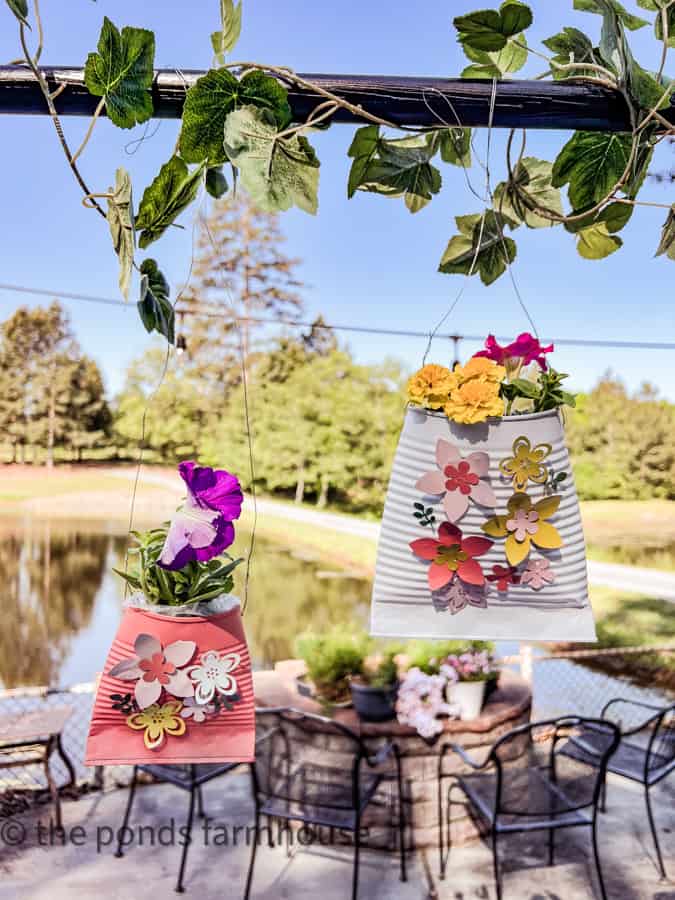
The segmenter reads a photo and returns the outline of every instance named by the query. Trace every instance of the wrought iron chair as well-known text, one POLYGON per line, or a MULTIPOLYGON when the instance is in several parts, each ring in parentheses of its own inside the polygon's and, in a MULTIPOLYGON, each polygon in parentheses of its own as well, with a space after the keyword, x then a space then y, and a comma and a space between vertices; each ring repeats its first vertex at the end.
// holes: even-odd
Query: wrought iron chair
POLYGON ((455 786, 463 792, 469 814, 483 835, 491 839, 497 900, 503 898, 498 855, 498 837, 506 834, 548 831, 548 863, 553 866, 555 853, 554 832, 559 828, 586 827, 591 828, 594 859, 603 900, 607 898, 597 846, 597 818, 600 794, 608 761, 620 742, 620 730, 610 721, 568 716, 562 718, 524 724, 507 733, 492 745, 484 762, 478 764, 457 744, 442 745, 438 766, 438 802, 440 878, 444 880, 451 847, 451 823, 452 791, 455 786), (443 762, 449 750, 456 753, 473 772, 467 775, 444 772, 443 762), (565 760, 564 772, 559 758, 572 739, 583 748, 593 761, 565 760), (528 766, 523 766, 521 758, 513 767, 507 764, 525 753, 529 756, 528 766), (443 788, 446 779, 453 779, 447 790, 444 827, 443 788))
MULTIPOLYGON (((617 723, 621 729, 621 740, 618 748, 607 764, 607 771, 644 785, 647 813, 661 877, 667 877, 654 819, 649 790, 675 770, 675 703, 664 707, 649 704, 639 701, 615 698, 605 705, 600 716, 603 720, 607 719, 607 713, 619 704, 625 705, 627 714, 635 721, 636 712, 650 710, 646 720, 643 712, 637 725, 623 729, 620 719, 617 723)), ((573 738, 562 752, 571 757, 593 765, 592 758, 588 757, 586 744, 579 745, 573 738)), ((606 785, 603 781, 601 809, 605 809, 606 785)))
POLYGON ((123 824, 118 836, 118 845, 115 856, 119 858, 124 856, 124 839, 130 816, 134 799, 138 772, 142 771, 153 776, 157 780, 171 784, 183 790, 188 791, 190 795, 187 820, 184 833, 184 840, 179 871, 175 891, 179 893, 185 892, 183 882, 188 850, 190 845, 196 798, 197 814, 201 819, 205 816, 203 804, 202 786, 215 778, 228 773, 237 767, 239 763, 211 763, 207 764, 145 764, 134 766, 123 824))
POLYGON ((393 743, 386 743, 373 753, 355 732, 341 723, 325 717, 289 709, 255 710, 258 724, 273 721, 275 726, 266 731, 257 748, 256 761, 251 767, 252 786, 255 809, 255 827, 244 899, 248 900, 251 890, 256 855, 261 835, 261 817, 286 822, 286 838, 290 840, 290 822, 298 822, 305 826, 352 832, 354 854, 352 884, 352 900, 357 900, 362 818, 380 785, 389 774, 381 768, 386 761, 393 760, 393 773, 397 789, 397 820, 400 851, 400 880, 406 882, 405 827, 401 762, 398 747, 393 743), (348 740, 352 765, 339 768, 325 764, 321 759, 299 754, 297 748, 308 742, 308 735, 318 732, 348 740))

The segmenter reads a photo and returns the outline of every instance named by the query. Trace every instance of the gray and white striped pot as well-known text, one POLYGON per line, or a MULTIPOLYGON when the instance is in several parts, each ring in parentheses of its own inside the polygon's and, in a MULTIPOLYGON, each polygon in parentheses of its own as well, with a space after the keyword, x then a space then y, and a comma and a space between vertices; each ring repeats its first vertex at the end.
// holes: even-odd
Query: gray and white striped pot
MULTIPOLYGON (((494 418, 475 425, 458 425, 443 414, 409 406, 395 456, 382 519, 371 608, 371 632, 376 636, 558 641, 595 641, 595 629, 588 597, 585 546, 579 507, 560 417, 558 411, 494 418), (478 450, 489 455, 489 473, 486 479, 494 491, 497 506, 493 509, 470 502, 465 513, 455 521, 463 536, 486 536, 481 526, 496 514, 505 515, 507 502, 514 492, 513 483, 499 471, 499 462, 513 455, 513 443, 520 435, 528 438, 532 447, 541 444, 552 445, 544 464, 556 473, 567 472, 567 478, 555 492, 561 496, 559 507, 549 520, 563 539, 559 550, 546 550, 531 546, 529 558, 519 566, 520 576, 530 560, 547 559, 555 580, 537 590, 527 583, 509 584, 507 592, 498 591, 495 582, 487 582, 483 592, 473 592, 477 600, 454 612, 430 587, 427 579, 429 564, 414 554, 409 545, 418 538, 436 538, 440 524, 446 519, 442 497, 427 495, 416 486, 422 475, 437 468, 436 451, 439 438, 452 443, 463 457, 478 450), (415 515, 415 502, 432 507, 435 520, 433 527, 422 527, 415 515)), ((486 576, 492 573, 493 565, 507 566, 504 539, 495 538, 492 547, 477 560, 486 576)), ((534 503, 546 496, 546 486, 529 482, 524 490, 534 503)))

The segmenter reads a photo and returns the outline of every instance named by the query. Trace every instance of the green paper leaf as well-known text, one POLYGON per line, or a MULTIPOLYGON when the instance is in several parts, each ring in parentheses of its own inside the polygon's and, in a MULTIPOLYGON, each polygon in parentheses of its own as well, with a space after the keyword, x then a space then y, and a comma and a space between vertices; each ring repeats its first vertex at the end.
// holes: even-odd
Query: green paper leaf
POLYGON ((105 16, 98 43, 98 53, 89 53, 84 72, 85 87, 95 96, 104 97, 106 112, 113 123, 122 128, 129 128, 146 121, 153 115, 153 104, 149 90, 152 84, 155 46, 154 32, 148 30, 130 27, 123 27, 121 34, 109 19, 105 16))
POLYGON ((231 113, 225 121, 224 140, 227 153, 233 164, 239 168, 241 181, 255 204, 265 211, 287 210, 294 205, 314 215, 318 207, 319 161, 312 147, 304 136, 278 137, 277 124, 269 111, 251 106, 246 106, 231 113))
POLYGON ((218 165, 228 161, 223 142, 224 127, 227 116, 236 109, 245 106, 252 106, 271 111, 279 128, 284 128, 291 122, 291 113, 286 90, 277 80, 257 70, 249 72, 239 81, 229 71, 213 69, 197 80, 186 96, 179 142, 180 155, 188 162, 198 163, 207 160, 209 165, 218 165))
POLYGON ((175 344, 175 312, 169 299, 170 289, 167 281, 154 259, 145 259, 140 267, 141 276, 140 293, 140 298, 137 305, 140 317, 148 333, 155 331, 165 336, 170 344, 175 344))
POLYGON ((485 221, 481 230, 481 214, 454 217, 460 233, 453 237, 448 244, 439 265, 439 272, 466 275, 478 273, 483 283, 488 285, 495 281, 506 269, 507 262, 512 263, 516 256, 516 244, 510 237, 502 236, 504 227, 507 221, 492 210, 486 210, 485 221))
POLYGON ((119 261, 119 285, 124 298, 128 299, 129 286, 133 267, 135 244, 135 234, 132 204, 132 189, 130 177, 124 168, 119 167, 116 171, 116 179, 115 188, 108 189, 111 196, 108 200, 107 219, 114 249, 119 261))
POLYGON ((623 25, 630 30, 637 30, 648 24, 647 21, 630 13, 616 0, 574 0, 574 9, 580 11, 594 13, 603 15, 608 7, 614 11, 623 25))
POLYGON ((348 156, 354 160, 350 169, 347 192, 348 198, 352 197, 364 179, 365 173, 368 165, 376 153, 378 144, 380 139, 379 126, 375 125, 367 125, 357 129, 348 151, 348 156))
POLYGON ((507 39, 521 33, 532 24, 533 18, 530 8, 523 3, 508 0, 500 6, 500 11, 490 10, 482 10, 454 18, 453 23, 458 32, 458 38, 468 56, 469 50, 490 52, 502 50, 506 45, 507 39))
POLYGON ((669 211, 665 222, 662 228, 660 243, 655 254, 657 256, 665 254, 670 260, 675 260, 675 205, 673 205, 669 211))
POLYGON ((450 127, 438 133, 440 155, 443 162, 463 167, 464 168, 470 168, 472 163, 471 156, 471 128, 450 127))
POLYGON ((27 0, 7 0, 7 4, 9 8, 15 16, 21 23, 30 28, 27 17, 28 17, 28 5, 27 0))
POLYGON ((530 228, 550 227, 554 222, 536 213, 533 207, 540 206, 562 215, 562 206, 559 189, 551 184, 552 163, 532 157, 524 157, 513 171, 513 183, 501 182, 494 191, 494 208, 508 219, 522 222, 530 228))
POLYGON ((211 167, 207 169, 205 179, 205 185, 207 193, 215 199, 222 197, 228 191, 228 183, 221 166, 216 167, 211 167))
POLYGON ((569 183, 568 196, 573 209, 583 209, 596 203, 608 194, 624 173, 629 159, 632 142, 631 135, 577 131, 563 147, 553 165, 551 181, 554 187, 560 187, 569 183))
POLYGON ((522 68, 526 64, 528 53, 527 48, 527 42, 524 34, 518 34, 515 40, 508 38, 501 50, 492 52, 477 50, 467 45, 463 47, 465 54, 474 64, 463 70, 462 77, 487 78, 500 78, 507 73, 512 73, 522 68))
POLYGON ((602 259, 610 255, 621 247, 623 242, 619 237, 610 234, 605 223, 601 222, 577 232, 577 251, 582 257, 592 260, 602 259))
POLYGON ((197 193, 203 172, 203 166, 199 166, 191 172, 182 158, 174 156, 162 166, 159 173, 145 190, 136 217, 136 228, 140 231, 139 246, 143 249, 159 237, 174 221, 178 216, 194 199, 197 193))
POLYGON ((221 0, 220 6, 221 12, 221 30, 212 33, 211 41, 214 52, 222 62, 224 55, 232 51, 240 36, 242 24, 242 0, 235 6, 233 0, 221 0))

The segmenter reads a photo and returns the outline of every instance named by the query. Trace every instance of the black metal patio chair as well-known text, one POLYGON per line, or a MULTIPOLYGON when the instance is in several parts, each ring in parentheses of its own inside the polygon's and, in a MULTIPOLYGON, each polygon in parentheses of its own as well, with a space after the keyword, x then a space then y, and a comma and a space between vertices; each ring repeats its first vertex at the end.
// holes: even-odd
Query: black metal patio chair
POLYGON ((527 723, 510 731, 493 744, 483 763, 477 763, 457 744, 446 744, 441 747, 438 766, 438 801, 440 878, 444 880, 451 847, 451 814, 453 788, 458 787, 466 797, 463 804, 483 836, 491 839, 494 875, 498 900, 503 897, 498 853, 498 839, 501 835, 548 831, 548 863, 553 866, 555 854, 554 834, 557 829, 576 827, 591 828, 593 852, 602 898, 607 899, 597 844, 597 818, 600 794, 608 761, 620 742, 620 731, 612 722, 567 715, 557 719, 527 723), (562 752, 572 739, 586 750, 592 762, 566 759, 564 767, 559 760, 562 752), (465 776, 444 771, 443 762, 449 751, 456 753, 472 771, 465 776), (452 779, 446 794, 445 826, 443 810, 443 787, 447 779, 452 779), (523 753, 528 755, 527 765, 523 765, 523 753))
POLYGON ((115 856, 119 858, 124 856, 124 838, 130 817, 136 789, 138 772, 142 771, 153 776, 158 781, 172 784, 182 790, 189 792, 190 796, 184 838, 179 871, 175 891, 179 893, 185 892, 183 882, 189 845, 190 846, 196 799, 197 814, 201 819, 205 816, 203 803, 202 786, 213 779, 228 773, 238 767, 239 763, 210 763, 206 764, 145 764, 134 766, 123 824, 118 836, 118 845, 115 856))
MULTIPOLYGON (((606 721, 608 712, 617 713, 617 705, 624 704, 624 716, 628 715, 634 723, 638 711, 650 711, 646 718, 643 712, 637 725, 625 728, 620 718, 616 723, 621 729, 621 740, 618 748, 609 761, 607 771, 643 785, 648 819, 657 857, 658 866, 662 879, 667 877, 662 853, 655 824, 649 790, 675 770, 675 703, 664 707, 633 700, 614 698, 607 703, 601 712, 601 718, 606 721)), ((562 752, 578 760, 593 764, 593 758, 588 756, 586 744, 580 744, 573 738, 562 752)), ((604 812, 605 804, 606 785, 603 781, 601 808, 604 812)))
POLYGON ((257 724, 274 722, 257 746, 256 761, 251 767, 252 785, 255 808, 255 827, 244 899, 248 900, 251 891, 256 855, 261 835, 261 819, 264 815, 267 821, 280 820, 286 823, 286 838, 290 840, 290 822, 297 822, 309 828, 336 829, 353 833, 353 851, 352 900, 357 900, 362 818, 382 782, 391 776, 396 786, 398 841, 400 848, 400 880, 406 882, 405 831, 402 772, 399 751, 396 743, 388 742, 373 751, 364 742, 359 735, 346 726, 329 718, 288 708, 282 709, 256 710, 257 724), (320 750, 314 755, 297 751, 318 731, 327 737, 334 736, 348 741, 350 764, 340 767, 328 765, 321 759, 320 750), (394 767, 388 771, 384 764, 389 760, 394 767))

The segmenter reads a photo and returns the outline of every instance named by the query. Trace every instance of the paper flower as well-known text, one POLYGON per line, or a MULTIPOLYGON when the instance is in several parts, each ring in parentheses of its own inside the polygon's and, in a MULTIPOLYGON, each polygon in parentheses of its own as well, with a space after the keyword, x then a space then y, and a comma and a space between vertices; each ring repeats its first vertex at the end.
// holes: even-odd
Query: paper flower
POLYGON ((185 503, 172 518, 165 544, 158 563, 161 567, 171 570, 183 569, 190 561, 205 562, 220 554, 233 543, 235 535, 233 521, 239 517, 243 500, 243 496, 238 479, 226 471, 197 466, 194 462, 189 461, 179 464, 179 472, 187 487, 188 495, 185 503))
POLYGON ((504 403, 499 394, 501 383, 506 373, 504 368, 489 360, 472 358, 464 367, 457 365, 452 373, 457 380, 457 385, 453 390, 443 408, 447 416, 458 423, 473 424, 483 421, 488 417, 503 415, 504 403))
POLYGON ((443 731, 443 725, 437 716, 454 714, 455 709, 445 701, 444 690, 447 682, 445 677, 438 675, 427 675, 418 668, 413 666, 406 674, 399 687, 396 703, 396 712, 399 723, 413 727, 425 739, 432 738, 443 731))
POLYGON ((438 539, 426 538, 413 541, 409 544, 414 554, 425 560, 431 561, 428 573, 428 582, 432 591, 438 590, 453 581, 456 577, 470 585, 482 586, 485 581, 481 567, 475 558, 487 552, 494 543, 486 538, 472 536, 464 538, 458 526, 445 522, 439 528, 438 539))
POLYGON ((429 409, 439 409, 443 407, 447 400, 451 391, 457 385, 457 379, 447 367, 434 364, 424 366, 409 379, 407 386, 407 396, 411 402, 429 409))
POLYGON ((436 461, 438 468, 424 474, 416 483, 416 488, 426 494, 443 496, 443 507, 448 518, 452 523, 461 518, 467 510, 470 499, 481 506, 492 507, 496 506, 496 498, 492 487, 483 479, 487 479, 489 470, 489 458, 487 453, 479 451, 470 453, 464 458, 453 444, 443 439, 438 439, 436 446, 436 461))
POLYGON ((188 675, 196 685, 194 693, 195 699, 198 704, 208 704, 213 698, 216 692, 227 697, 237 693, 237 684, 235 679, 230 673, 239 666, 241 659, 239 654, 231 652, 220 655, 217 651, 208 651, 200 656, 200 664, 188 669, 188 675))
POLYGON ((127 717, 126 722, 129 727, 136 730, 144 730, 144 744, 150 750, 157 750, 162 746, 167 736, 180 736, 186 732, 186 724, 179 714, 183 705, 180 701, 172 700, 161 705, 153 704, 143 711, 135 713, 127 717))
POLYGON ((483 531, 492 537, 506 537, 505 548, 506 557, 511 566, 517 566, 528 556, 532 543, 543 549, 556 549, 562 546, 562 539, 556 528, 547 521, 557 510, 561 499, 560 495, 547 496, 534 504, 526 493, 518 492, 513 494, 507 503, 508 515, 497 515, 482 525, 483 531))
POLYGON ((109 675, 124 681, 136 681, 134 696, 138 707, 142 710, 148 708, 159 700, 163 686, 169 694, 179 697, 186 697, 194 695, 194 687, 187 675, 181 668, 189 663, 196 649, 196 644, 192 641, 179 640, 168 645, 163 649, 158 639, 148 634, 138 634, 134 644, 135 656, 120 661, 109 671, 109 675))
POLYGON ((499 468, 503 475, 511 480, 516 491, 524 491, 529 480, 537 484, 544 484, 548 478, 548 472, 547 467, 543 465, 543 460, 547 458, 552 450, 552 446, 547 443, 538 444, 533 448, 527 436, 518 436, 513 443, 513 456, 504 459, 499 463, 499 468))
POLYGON ((487 599, 483 588, 476 587, 464 584, 456 578, 448 585, 432 593, 432 600, 437 611, 449 611, 453 616, 469 606, 482 609, 487 609, 487 599))
POLYGON ((536 591, 548 584, 555 582, 555 575, 550 566, 550 561, 545 559, 534 559, 529 561, 527 566, 522 575, 522 580, 523 584, 527 584, 536 591))
POLYGON ((187 719, 192 718, 194 723, 203 723, 207 717, 215 712, 215 705, 211 704, 199 704, 194 697, 189 697, 184 700, 180 714, 183 719, 187 719))
POLYGON ((510 377, 516 375, 523 365, 527 365, 534 361, 538 364, 543 372, 547 367, 545 354, 552 352, 554 348, 553 344, 544 347, 540 344, 539 340, 529 333, 521 333, 516 340, 505 346, 501 346, 492 334, 488 335, 485 344, 485 349, 475 354, 473 358, 487 358, 505 366, 510 377))
POLYGON ((521 580, 521 576, 517 571, 516 566, 504 566, 497 564, 492 566, 492 573, 486 576, 487 580, 494 583, 498 591, 502 592, 506 592, 511 584, 515 585, 519 584, 521 580))

